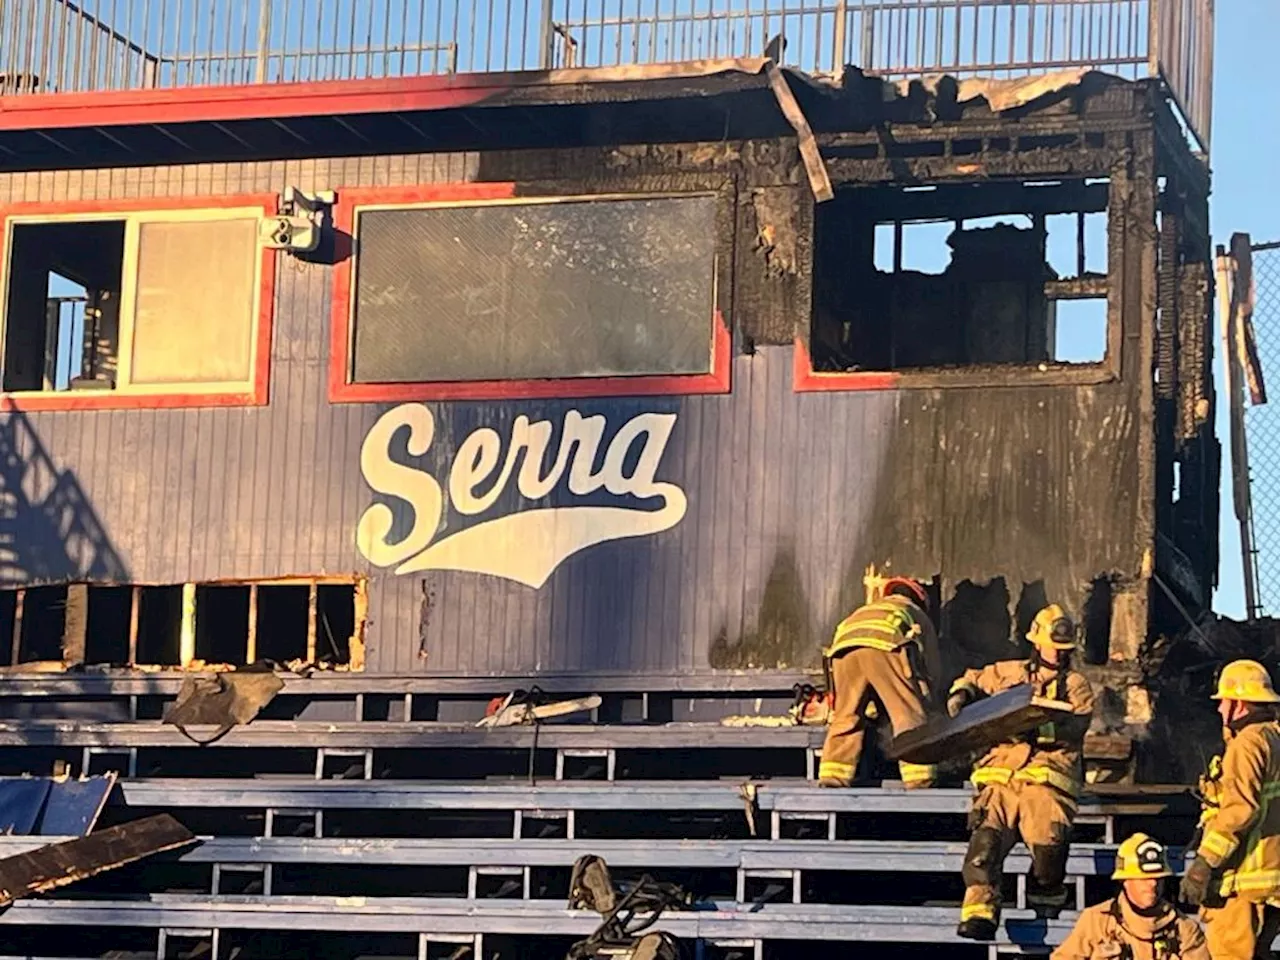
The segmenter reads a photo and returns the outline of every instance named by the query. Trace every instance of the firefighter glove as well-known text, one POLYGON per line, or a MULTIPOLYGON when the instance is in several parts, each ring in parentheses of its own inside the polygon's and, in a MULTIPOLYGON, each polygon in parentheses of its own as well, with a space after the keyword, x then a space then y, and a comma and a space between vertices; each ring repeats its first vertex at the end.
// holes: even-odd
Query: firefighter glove
POLYGON ((949 697, 946 704, 947 712, 950 717, 955 718, 969 702, 970 696, 968 691, 964 690, 960 690, 952 693, 949 697))
POLYGON ((1197 856, 1182 878, 1180 889, 1180 900, 1187 904, 1197 907, 1203 904, 1209 893, 1209 887, 1213 871, 1209 863, 1203 857, 1197 856))

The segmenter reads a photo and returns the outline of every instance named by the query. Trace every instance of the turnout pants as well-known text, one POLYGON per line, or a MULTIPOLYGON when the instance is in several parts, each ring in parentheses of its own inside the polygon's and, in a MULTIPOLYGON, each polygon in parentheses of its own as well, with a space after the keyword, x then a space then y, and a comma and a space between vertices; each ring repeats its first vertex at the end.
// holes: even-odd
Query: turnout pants
POLYGON ((962 873, 966 885, 961 920, 976 918, 998 922, 1001 903, 1001 885, 1005 858, 1020 837, 1030 850, 1032 861, 1027 892, 1029 906, 1059 910, 1066 902, 1064 882, 1071 830, 1076 810, 1076 801, 1048 785, 1013 780, 1007 784, 988 784, 976 795, 970 817, 971 838, 962 873))
MULTIPOLYGON (((929 696, 928 686, 913 662, 908 645, 891 652, 865 647, 856 647, 834 657, 830 663, 835 696, 835 703, 822 752, 818 780, 830 786, 852 786, 870 720, 866 716, 868 705, 875 702, 879 716, 886 716, 895 735, 924 724, 926 717, 926 706, 929 696)), ((907 788, 931 787, 935 774, 935 767, 899 762, 900 774, 907 788)))
POLYGON ((1280 931, 1280 908, 1264 901, 1252 901, 1233 896, 1227 898, 1222 906, 1203 908, 1201 912, 1208 948, 1213 960, 1265 960, 1272 957, 1271 944, 1280 931))

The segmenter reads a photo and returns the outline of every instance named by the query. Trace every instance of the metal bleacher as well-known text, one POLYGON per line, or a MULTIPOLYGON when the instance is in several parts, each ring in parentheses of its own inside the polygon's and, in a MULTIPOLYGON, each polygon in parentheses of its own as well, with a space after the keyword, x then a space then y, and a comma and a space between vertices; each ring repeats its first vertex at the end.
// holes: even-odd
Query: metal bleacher
MULTIPOLYGON (((444 957, 466 947, 477 957, 561 957, 566 945, 596 929, 598 915, 566 909, 569 869, 584 853, 602 856, 623 879, 643 872, 680 882, 697 895, 697 909, 664 913, 660 927, 690 942, 697 957, 788 957, 806 942, 878 944, 895 957, 1045 954, 1068 930, 1075 914, 1044 923, 1025 909, 1026 850, 1017 847, 1007 863, 1007 918, 997 943, 978 946, 954 937, 971 790, 966 784, 910 792, 894 781, 846 790, 820 790, 813 779, 823 728, 726 726, 706 719, 674 723, 670 717, 702 713, 653 699, 630 721, 616 703, 578 719, 482 730, 464 712, 482 710, 487 689, 452 691, 464 706, 421 708, 433 691, 389 690, 398 711, 368 707, 379 681, 365 677, 357 694, 348 680, 291 681, 293 689, 316 690, 202 748, 153 716, 177 689, 172 681, 30 678, 6 689, 0 744, 6 774, 40 773, 37 764, 58 760, 74 775, 115 771, 120 776, 99 821, 100 828, 165 810, 184 822, 202 841, 13 906, 0 915, 6 953, 28 957, 199 956, 444 957), (340 701, 328 720, 315 715, 324 695, 340 701)), ((1170 843, 1185 839, 1193 809, 1184 790, 1108 786, 1083 797, 1069 869, 1078 906, 1107 892, 1115 844, 1134 825, 1161 824, 1170 843)), ((0 857, 22 853, 58 838, 0 835, 0 857)))
MULTIPOLYGON (((618 870, 702 877, 708 891, 696 911, 665 914, 662 928, 710 947, 730 943, 761 957, 772 940, 953 944, 957 950, 972 950, 954 937, 954 902, 841 902, 840 882, 814 888, 810 879, 867 875, 891 899, 913 899, 905 875, 934 879, 921 895, 957 880, 964 851, 963 820, 971 793, 966 788, 907 792, 895 784, 835 792, 805 781, 458 781, 122 779, 118 785, 107 818, 123 821, 162 808, 180 818, 251 810, 261 817, 251 835, 206 834, 199 845, 158 858, 127 874, 128 880, 14 905, 0 922, 30 930, 73 927, 155 929, 160 945, 199 935, 216 948, 236 931, 298 931, 415 935, 424 957, 435 942, 474 942, 500 935, 531 942, 587 935, 599 918, 564 908, 568 867, 583 853, 599 854, 618 870), (429 896, 298 893, 299 885, 316 887, 333 868, 379 871, 416 868, 439 878, 429 896), (942 840, 852 839, 887 816, 942 819, 942 840), (164 886, 169 868, 196 870, 205 889, 171 892, 164 886), (699 816, 714 818, 716 833, 735 833, 733 838, 699 835, 699 816), (612 815, 640 811, 647 819, 618 826, 612 815), (347 812, 339 835, 329 836, 329 823, 347 812), (584 817, 602 815, 593 831, 581 830, 584 817), (247 876, 258 883, 252 894, 239 893, 247 876), (583 836, 613 823, 613 836, 583 836)), ((1118 820, 1159 815, 1176 807, 1177 794, 1152 798, 1087 797, 1080 823, 1092 825, 1105 842, 1076 844, 1069 864, 1078 902, 1086 902, 1086 884, 1110 872, 1118 820)), ((1009 860, 1010 906, 1001 939, 986 952, 1041 952, 1064 936, 1072 917, 1038 923, 1025 909, 1026 850, 1016 849, 1009 860)), ((3 837, 0 855, 20 854, 52 838, 3 837)))

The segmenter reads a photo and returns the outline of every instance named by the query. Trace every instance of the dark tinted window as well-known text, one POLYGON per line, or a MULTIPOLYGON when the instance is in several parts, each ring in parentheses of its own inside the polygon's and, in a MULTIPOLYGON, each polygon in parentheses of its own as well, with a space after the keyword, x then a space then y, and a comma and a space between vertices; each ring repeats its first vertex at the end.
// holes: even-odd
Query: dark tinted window
POLYGON ((714 307, 717 199, 711 195, 674 198, 604 199, 367 211, 358 215, 353 380, 366 383, 523 379, 707 373, 711 368, 712 313, 714 307))

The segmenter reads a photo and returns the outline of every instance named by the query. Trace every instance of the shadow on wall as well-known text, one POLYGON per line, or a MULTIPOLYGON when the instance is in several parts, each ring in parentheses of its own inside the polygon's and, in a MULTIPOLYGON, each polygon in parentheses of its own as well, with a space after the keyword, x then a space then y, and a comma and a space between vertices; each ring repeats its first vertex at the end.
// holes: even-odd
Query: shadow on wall
POLYGON ((775 555, 762 596, 756 625, 735 639, 730 640, 727 627, 722 625, 712 642, 709 657, 711 668, 720 670, 812 668, 819 664, 821 644, 812 634, 809 602, 803 589, 797 557, 793 548, 785 547, 775 555))
POLYGON ((129 582, 129 570, 115 550, 74 473, 55 464, 26 414, 12 411, 0 420, 0 585, 11 586, 56 581, 129 582))

